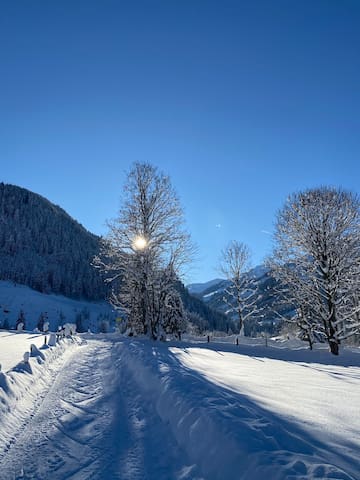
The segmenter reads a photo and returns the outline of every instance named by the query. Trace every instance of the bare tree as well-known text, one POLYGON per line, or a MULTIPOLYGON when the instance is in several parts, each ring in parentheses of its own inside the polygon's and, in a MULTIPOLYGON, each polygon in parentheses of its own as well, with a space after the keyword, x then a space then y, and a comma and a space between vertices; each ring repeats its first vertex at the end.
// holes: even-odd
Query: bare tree
POLYGON ((226 295, 223 299, 229 306, 229 311, 236 311, 239 324, 239 334, 243 335, 244 322, 251 316, 259 312, 257 305, 259 297, 254 291, 251 284, 252 280, 246 273, 250 266, 250 259, 251 255, 248 246, 241 242, 237 241, 232 241, 221 252, 219 264, 219 270, 230 283, 229 287, 225 290, 226 295))
POLYGON ((332 353, 338 355, 340 342, 359 331, 360 326, 358 316, 360 309, 358 300, 360 288, 360 201, 355 194, 338 189, 322 187, 294 194, 289 197, 282 210, 278 213, 275 234, 276 245, 270 264, 274 275, 287 287, 288 300, 297 306, 299 314, 295 319, 305 325, 310 334, 322 335, 328 342, 332 353))
POLYGON ((109 233, 104 242, 102 253, 94 263, 107 274, 107 281, 112 282, 116 285, 112 298, 113 304, 122 307, 128 314, 129 325, 137 333, 144 333, 155 339, 161 334, 162 325, 167 323, 165 317, 171 305, 177 303, 169 297, 177 297, 174 286, 183 266, 191 259, 192 247, 189 234, 185 231, 183 213, 178 198, 171 185, 169 177, 158 171, 154 166, 144 163, 135 163, 128 176, 124 188, 123 204, 116 219, 108 223, 109 233))
MULTIPOLYGON (((271 308, 272 313, 282 320, 283 324, 282 331, 285 333, 297 331, 298 337, 308 342, 310 349, 312 349, 313 345, 316 340, 321 341, 324 337, 322 331, 318 328, 318 324, 314 319, 312 313, 308 308, 309 302, 305 300, 300 289, 296 289, 285 284, 278 283, 273 290, 273 294, 276 299, 271 308)), ((269 264, 270 269, 273 268, 273 259, 270 259, 269 264)))

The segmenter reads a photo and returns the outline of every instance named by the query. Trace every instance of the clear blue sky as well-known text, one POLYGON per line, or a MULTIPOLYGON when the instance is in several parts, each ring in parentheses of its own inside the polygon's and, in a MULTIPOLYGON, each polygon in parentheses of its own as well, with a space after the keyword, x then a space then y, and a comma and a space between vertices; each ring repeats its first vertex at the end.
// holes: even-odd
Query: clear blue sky
POLYGON ((324 184, 344 187, 359 193, 360 161, 360 2, 356 0, 264 0, 232 1, 168 0, 158 1, 84 0, 54 1, 3 0, 0 9, 0 181, 16 184, 41 194, 62 207, 89 230, 98 234, 106 233, 105 220, 116 216, 126 172, 134 161, 150 162, 169 174, 184 206, 188 227, 199 249, 198 261, 188 276, 187 281, 205 281, 217 276, 215 269, 219 252, 230 239, 237 239, 249 244, 255 265, 271 250, 271 234, 276 213, 290 192, 324 184))

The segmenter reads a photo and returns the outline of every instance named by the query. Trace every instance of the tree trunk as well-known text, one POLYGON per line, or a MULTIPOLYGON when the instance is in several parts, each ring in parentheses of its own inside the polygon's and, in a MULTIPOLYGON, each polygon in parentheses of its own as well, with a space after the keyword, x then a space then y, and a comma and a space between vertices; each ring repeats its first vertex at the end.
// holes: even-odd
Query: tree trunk
POLYGON ((243 322, 242 313, 240 309, 238 309, 239 326, 239 335, 242 336, 243 336, 244 332, 243 331, 243 326, 244 328, 243 322))
POLYGON ((329 340, 329 344, 331 353, 335 355, 339 355, 339 345, 335 339, 334 338, 330 338, 329 340))
POLYGON ((331 315, 328 324, 329 322, 329 330, 328 341, 331 353, 335 355, 339 355, 339 342, 335 337, 336 332, 334 326, 336 323, 336 318, 335 305, 331 297, 328 300, 329 313, 331 311, 331 315))

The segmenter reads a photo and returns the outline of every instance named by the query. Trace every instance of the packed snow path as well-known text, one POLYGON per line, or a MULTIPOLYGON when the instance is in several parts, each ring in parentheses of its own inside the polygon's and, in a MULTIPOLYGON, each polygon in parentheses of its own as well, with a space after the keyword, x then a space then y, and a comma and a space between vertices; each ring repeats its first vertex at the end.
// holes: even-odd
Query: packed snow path
POLYGON ((326 352, 295 351, 220 345, 165 344, 119 338, 89 336, 86 345, 79 347, 54 375, 53 381, 15 434, 14 441, 0 458, 0 479, 75 480, 195 480, 289 480, 322 479, 360 480, 360 376, 359 353, 348 352, 337 359, 326 352))
POLYGON ((179 478, 183 479, 198 478, 194 468, 186 464, 186 455, 177 444, 168 428, 156 413, 153 405, 142 398, 132 379, 120 366, 119 349, 121 345, 108 341, 91 340, 75 352, 59 372, 37 411, 31 413, 8 450, 0 458, 0 480, 23 479, 50 480, 106 480, 117 479, 130 480, 179 478))

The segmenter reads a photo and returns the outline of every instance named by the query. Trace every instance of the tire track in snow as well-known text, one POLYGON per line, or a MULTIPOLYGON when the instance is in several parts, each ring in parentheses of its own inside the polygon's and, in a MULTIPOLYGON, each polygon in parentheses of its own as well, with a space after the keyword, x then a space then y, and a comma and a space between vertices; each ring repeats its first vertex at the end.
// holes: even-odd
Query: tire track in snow
POLYGON ((161 420, 150 400, 145 398, 128 370, 121 362, 121 343, 104 340, 89 340, 88 344, 80 349, 66 362, 35 412, 29 418, 16 442, 8 451, 0 464, 0 480, 89 480, 148 480, 174 479, 188 480, 196 478, 194 466, 190 466, 185 454, 175 440, 168 425, 161 420))
POLYGON ((67 361, 58 375, 35 413, 29 418, 16 442, 9 450, 0 465, 0 478, 9 479, 15 478, 34 479, 40 480, 44 478, 67 478, 89 464, 96 462, 98 450, 96 443, 103 430, 110 424, 111 414, 106 403, 101 401, 105 396, 105 384, 106 374, 102 374, 106 369, 111 344, 104 346, 100 341, 94 344, 85 346, 67 361))
MULTIPOLYGON (((14 404, 1 420, 0 454, 0 464, 4 456, 17 441, 25 429, 27 424, 36 413, 40 407, 50 388, 65 363, 74 352, 69 347, 61 353, 57 352, 53 352, 53 358, 47 359, 46 366, 43 374, 40 378, 36 375, 30 382, 30 386, 23 387, 23 392, 15 392, 11 395, 16 399, 16 406, 14 404), (37 386, 34 391, 32 387, 37 386), (16 411, 14 415, 14 406, 16 411)), ((10 382, 13 382, 10 370, 10 382)), ((75 343, 79 344, 77 340, 75 343)))

